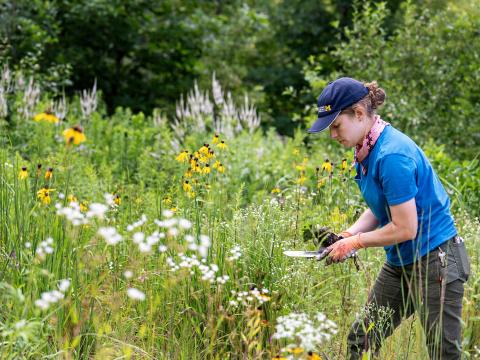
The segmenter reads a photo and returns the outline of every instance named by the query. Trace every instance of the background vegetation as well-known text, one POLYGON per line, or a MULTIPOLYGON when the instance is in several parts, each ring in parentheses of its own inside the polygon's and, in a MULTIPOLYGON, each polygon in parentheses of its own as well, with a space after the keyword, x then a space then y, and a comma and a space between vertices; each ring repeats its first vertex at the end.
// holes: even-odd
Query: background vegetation
MULTIPOLYGON (((293 260, 283 256, 284 249, 313 249, 315 245, 303 242, 303 227, 319 224, 341 232, 365 207, 345 160, 349 164, 354 156, 322 136, 307 136, 305 129, 316 119, 315 97, 327 82, 343 74, 379 82, 387 91, 388 100, 380 115, 421 144, 450 195, 458 230, 466 240, 473 267, 464 298, 464 357, 480 358, 480 317, 479 236, 480 185, 478 100, 480 12, 474 1, 427 1, 352 3, 344 1, 14 1, 0 0, 0 176, 0 303, 0 358, 168 358, 270 358, 277 357, 340 359, 345 356, 348 327, 361 307, 384 258, 383 249, 369 249, 360 253, 361 272, 349 261, 329 268, 315 262, 293 260), (305 342, 314 335, 279 337, 280 316, 302 312, 304 324, 320 311, 327 317, 316 317, 315 334, 326 334, 311 347, 305 342), (201 159, 195 165, 179 157, 185 150, 201 159), (334 163, 332 171, 322 169, 326 159, 334 163), (336 323, 336 333, 330 331, 330 319, 336 323)), ((425 359, 424 335, 416 316, 403 323, 382 349, 381 359, 425 359)))

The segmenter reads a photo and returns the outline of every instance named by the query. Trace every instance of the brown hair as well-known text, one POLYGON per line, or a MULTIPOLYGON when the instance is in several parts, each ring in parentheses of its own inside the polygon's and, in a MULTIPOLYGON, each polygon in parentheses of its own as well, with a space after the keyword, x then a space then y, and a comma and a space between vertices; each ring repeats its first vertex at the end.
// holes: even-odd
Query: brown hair
POLYGON ((386 96, 384 89, 379 87, 377 81, 373 81, 368 83, 364 83, 364 85, 369 91, 367 95, 357 102, 349 107, 343 110, 342 113, 354 114, 355 107, 362 106, 366 109, 368 116, 372 116, 376 113, 376 109, 384 103, 386 96))

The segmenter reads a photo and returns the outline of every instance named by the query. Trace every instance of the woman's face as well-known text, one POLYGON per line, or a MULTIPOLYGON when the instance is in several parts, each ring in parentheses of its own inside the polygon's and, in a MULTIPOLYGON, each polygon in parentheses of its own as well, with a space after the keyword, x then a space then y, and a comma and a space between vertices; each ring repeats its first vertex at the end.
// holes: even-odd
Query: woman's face
POLYGON ((355 114, 340 114, 336 119, 330 126, 330 134, 331 138, 337 141, 346 148, 351 148, 358 144, 361 144, 366 133, 366 127, 367 123, 366 118, 356 111, 355 114))

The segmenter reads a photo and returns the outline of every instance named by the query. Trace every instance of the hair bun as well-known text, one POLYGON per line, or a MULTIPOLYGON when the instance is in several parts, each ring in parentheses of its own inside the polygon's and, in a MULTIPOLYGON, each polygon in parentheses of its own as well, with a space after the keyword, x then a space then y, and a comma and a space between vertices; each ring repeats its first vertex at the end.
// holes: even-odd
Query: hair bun
POLYGON ((376 109, 384 103, 386 96, 385 90, 379 87, 377 81, 373 81, 371 82, 363 84, 368 88, 369 92, 368 96, 369 96, 371 101, 372 109, 376 109))

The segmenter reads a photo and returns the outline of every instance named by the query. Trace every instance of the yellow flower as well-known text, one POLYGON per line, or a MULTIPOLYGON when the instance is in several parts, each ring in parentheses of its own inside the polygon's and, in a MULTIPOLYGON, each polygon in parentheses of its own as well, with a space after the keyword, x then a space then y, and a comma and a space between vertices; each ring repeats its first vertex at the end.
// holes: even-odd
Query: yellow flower
POLYGON ((282 191, 277 187, 276 187, 272 189, 271 193, 274 194, 279 193, 282 191))
POLYGON ((322 360, 321 357, 317 354, 310 351, 308 353, 307 360, 322 360))
POLYGON ((188 150, 184 150, 176 157, 176 161, 181 162, 187 162, 189 159, 188 150))
POLYGON ((279 356, 276 356, 271 359, 273 360, 288 360, 287 358, 279 356))
POLYGON ((172 203, 172 201, 170 197, 166 196, 165 198, 164 196, 163 203, 167 205, 171 205, 172 203))
POLYGON ((36 176, 39 177, 41 173, 42 164, 38 164, 37 167, 36 176))
POLYGON ((216 132, 215 134, 212 141, 213 144, 217 144, 219 141, 219 136, 216 132))
POLYGON ((86 212, 88 209, 87 204, 89 204, 85 201, 81 203, 80 202, 79 208, 80 206, 80 211, 82 212, 86 212))
POLYGON ((191 192, 192 190, 192 186, 190 185, 188 180, 185 180, 183 184, 183 190, 186 192, 191 192))
POLYGON ((51 201, 50 192, 52 192, 56 189, 42 188, 37 193, 37 197, 45 204, 50 204, 51 201))
POLYGON ((120 204, 121 206, 121 197, 117 194, 114 193, 113 196, 114 194, 114 203, 119 206, 120 204))
POLYGON ((53 168, 49 167, 47 170, 47 172, 45 174, 45 180, 50 180, 52 178, 53 174, 53 168))
POLYGON ((323 179, 318 180, 317 187, 318 188, 320 188, 325 185, 326 181, 327 180, 323 178, 323 179))
POLYGON ((28 176, 28 172, 26 167, 22 167, 21 171, 19 172, 18 177, 21 180, 23 180, 27 178, 28 176))
POLYGON ((191 168, 187 168, 189 169, 185 172, 184 176, 190 178, 193 176, 192 171, 192 169, 191 168))
POLYGON ((299 178, 296 181, 297 184, 302 185, 305 183, 306 179, 306 178, 302 173, 299 178))
POLYGON ((78 203, 78 199, 72 194, 68 195, 67 199, 69 203, 74 202, 78 203))
POLYGON ((305 164, 299 164, 301 165, 296 165, 296 170, 301 172, 302 171, 306 170, 305 169, 305 164))
POLYGON ((208 160, 207 156, 203 156, 202 154, 199 158, 199 162, 205 164, 209 161, 208 160))
POLYGON ((171 209, 170 207, 170 212, 171 210, 174 214, 175 213, 177 212, 177 208, 176 207, 172 207, 171 209))
POLYGON ((225 150, 227 147, 226 143, 222 140, 218 145, 217 143, 217 147, 223 150, 225 150))
POLYGON ((329 174, 330 173, 333 171, 332 166, 332 165, 328 159, 326 159, 324 163, 322 165, 322 172, 326 170, 329 174))
POLYGON ((86 137, 84 133, 83 134, 83 129, 79 126, 74 126, 74 127, 64 130, 63 134, 68 145, 72 143, 75 145, 78 145, 86 141, 86 137))
POLYGON ((342 172, 346 170, 348 165, 347 164, 347 160, 344 158, 342 161, 342 163, 341 168, 342 172))
POLYGON ((221 173, 224 173, 225 169, 221 162, 217 160, 214 164, 213 167, 214 168, 221 173))
POLYGON ((300 347, 297 347, 293 348, 287 348, 287 351, 291 353, 296 355, 299 354, 303 353, 304 351, 304 349, 300 347))
POLYGON ((209 153, 209 144, 205 144, 199 149, 199 153, 201 154, 206 155, 209 153))
POLYGON ((211 169, 208 163, 207 163, 203 169, 203 174, 209 174, 211 171, 211 169))
POLYGON ((191 198, 195 197, 195 192, 193 191, 189 191, 188 193, 187 191, 187 195, 190 199, 191 198))
POLYGON ((34 121, 38 122, 43 121, 51 123, 58 123, 59 121, 59 119, 49 111, 45 111, 36 115, 35 114, 34 121))
POLYGON ((293 152, 294 155, 299 155, 300 153, 299 149, 294 149, 293 152))
POLYGON ((213 150, 209 150, 209 153, 207 154, 207 158, 210 159, 215 157, 214 151, 213 150))

